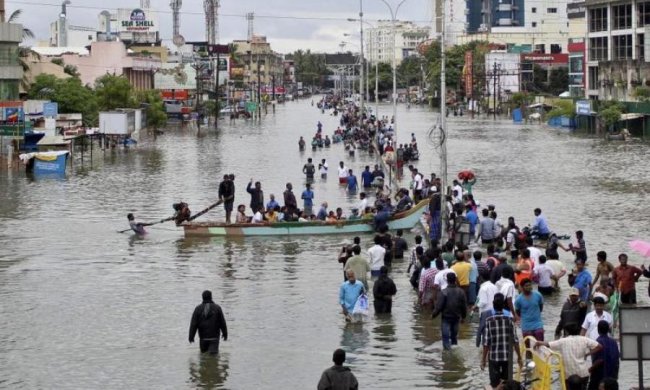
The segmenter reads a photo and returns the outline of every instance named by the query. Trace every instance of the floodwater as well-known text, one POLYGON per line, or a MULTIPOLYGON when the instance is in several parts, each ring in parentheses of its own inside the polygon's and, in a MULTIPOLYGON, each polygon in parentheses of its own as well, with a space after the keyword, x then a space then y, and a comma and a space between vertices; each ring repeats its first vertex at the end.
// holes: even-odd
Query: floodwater
MULTIPOLYGON (((314 388, 323 369, 331 365, 331 352, 340 346, 348 351, 348 362, 364 389, 428 388, 475 389, 487 383, 487 373, 479 370, 479 350, 473 346, 475 324, 462 326, 460 348, 443 354, 438 323, 417 312, 405 271, 408 265, 395 261, 392 275, 398 287, 391 318, 370 318, 362 325, 345 324, 336 298, 343 274, 336 260, 339 247, 353 237, 211 239, 189 240, 171 224, 153 226, 145 239, 115 232, 127 228, 125 214, 133 211, 141 221, 156 220, 172 214, 171 203, 184 199, 196 211, 214 202, 222 174, 236 174, 237 203, 250 203, 244 187, 250 178, 262 181, 267 201, 271 192, 280 197, 286 182, 292 182, 297 193, 305 179, 300 170, 308 157, 329 159, 330 178, 315 181, 316 201, 349 209, 356 201, 337 185, 335 166, 342 159, 357 172, 374 160, 360 152, 354 159, 346 156, 339 144, 325 150, 298 152, 298 136, 311 136, 319 119, 329 135, 336 128, 337 118, 322 114, 306 100, 282 104, 259 123, 239 121, 198 138, 193 131, 170 130, 156 140, 143 140, 135 150, 96 153, 93 162, 78 163, 64 179, 35 179, 17 171, 0 171, 0 388, 152 388, 299 389, 314 388), (204 357, 186 340, 190 316, 204 289, 211 289, 228 320, 229 334, 218 358, 204 357)), ((583 138, 543 127, 466 117, 449 118, 449 174, 472 167, 479 177, 475 190, 481 204, 495 203, 501 220, 514 215, 522 226, 533 221, 532 209, 542 207, 554 231, 571 234, 578 229, 584 230, 592 269, 597 250, 606 250, 613 259, 633 238, 648 238, 650 215, 649 145, 641 142, 619 143, 583 138)), ((412 131, 418 139, 423 158, 417 165, 424 173, 438 172, 438 151, 426 137, 437 116, 423 108, 399 108, 399 142, 408 142, 412 131)), ((567 288, 560 297, 548 299, 544 308, 547 339, 551 337, 567 288)), ((621 378, 625 389, 636 383, 636 363, 623 362, 621 378)), ((642 279, 637 289, 641 302, 647 303, 647 279, 642 279)), ((224 218, 221 208, 201 218, 224 218)), ((632 254, 630 262, 640 265, 644 259, 632 254)), ((382 106, 379 113, 389 115, 390 107, 382 106)), ((365 236, 362 245, 370 246, 371 236, 365 236)), ((571 256, 561 257, 569 265, 571 256)))

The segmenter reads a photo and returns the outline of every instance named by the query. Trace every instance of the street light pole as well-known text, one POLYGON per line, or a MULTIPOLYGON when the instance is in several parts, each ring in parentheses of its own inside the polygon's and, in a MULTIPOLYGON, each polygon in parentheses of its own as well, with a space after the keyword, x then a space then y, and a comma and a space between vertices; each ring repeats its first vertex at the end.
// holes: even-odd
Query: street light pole
POLYGON ((396 57, 395 53, 396 45, 396 16, 398 11, 400 7, 406 0, 401 0, 401 1, 394 10, 390 4, 385 0, 381 0, 388 8, 391 14, 392 43, 392 61, 391 68, 392 66, 393 86, 393 94, 392 98, 393 104, 393 131, 395 135, 395 140, 397 140, 397 94, 396 71, 396 57))
POLYGON ((364 53, 363 30, 363 0, 359 0, 360 8, 359 14, 360 34, 360 61, 361 59, 360 68, 360 82, 359 87, 360 103, 361 117, 363 116, 364 108, 364 89, 363 85, 364 81, 364 53))

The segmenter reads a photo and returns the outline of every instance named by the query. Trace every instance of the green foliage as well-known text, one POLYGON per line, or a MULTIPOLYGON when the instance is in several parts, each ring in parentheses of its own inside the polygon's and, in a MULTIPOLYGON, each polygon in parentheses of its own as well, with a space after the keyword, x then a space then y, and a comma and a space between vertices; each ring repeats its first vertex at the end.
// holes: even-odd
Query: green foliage
POLYGON ((112 110, 118 108, 129 108, 137 106, 136 100, 133 99, 132 88, 127 78, 123 76, 118 76, 107 74, 95 80, 95 90, 100 110, 112 110))
MULTIPOLYGON (((485 62, 485 55, 488 51, 488 43, 483 41, 474 41, 462 45, 458 45, 447 48, 445 52, 446 62, 446 75, 445 80, 448 89, 460 89, 463 84, 463 70, 465 67, 465 53, 471 50, 473 58, 473 84, 472 89, 477 91, 483 89, 483 76, 485 72, 484 66, 485 62)), ((428 71, 428 80, 433 90, 440 90, 441 53, 439 41, 434 41, 427 49, 424 55, 426 63, 425 67, 428 71)))
POLYGON ((644 86, 634 87, 633 95, 636 99, 642 102, 646 102, 650 101, 650 88, 644 86))
POLYGON ((566 67, 558 67, 552 69, 549 76, 548 85, 548 92, 553 95, 557 96, 568 90, 569 81, 568 68, 566 67))
POLYGON ((375 66, 372 67, 369 76, 369 90, 372 96, 374 96, 375 84, 375 80, 378 79, 378 90, 381 91, 392 90, 392 68, 390 64, 384 63, 378 63, 377 66, 377 72, 375 72, 375 66))
POLYGON ((513 108, 530 105, 533 100, 533 96, 530 95, 526 92, 517 92, 512 95, 512 96, 510 101, 513 108))
POLYGON ((604 122, 605 126, 609 128, 619 121, 623 112, 625 111, 625 107, 619 102, 615 100, 609 101, 601 101, 598 108, 598 117, 604 122))
POLYGON ((76 78, 80 78, 81 75, 80 74, 77 67, 73 65, 65 65, 64 68, 64 72, 69 75, 76 78))
POLYGON ((287 59, 293 59, 295 68, 296 81, 316 85, 322 86, 323 77, 332 73, 331 71, 327 69, 325 56, 324 54, 312 53, 309 49, 305 51, 298 50, 291 54, 287 55, 287 59))
POLYGON ((53 58, 51 61, 51 63, 61 66, 64 66, 65 64, 63 59, 61 58, 53 58))
POLYGON ((163 102, 159 92, 155 90, 150 90, 146 91, 138 91, 135 95, 136 100, 146 107, 145 109, 147 121, 147 126, 155 130, 166 125, 167 121, 167 116, 165 112, 163 102))
POLYGON ((58 79, 54 75, 46 74, 39 74, 35 79, 33 83, 27 92, 28 98, 33 99, 48 99, 58 103, 60 113, 82 113, 84 125, 93 126, 97 125, 98 109, 96 95, 91 89, 81 84, 81 82, 78 78, 58 79))
POLYGON ((548 118, 560 117, 564 116, 565 117, 573 118, 575 115, 575 103, 571 100, 559 100, 555 102, 555 107, 548 114, 548 118))
POLYGON ((420 85, 422 80, 422 68, 424 64, 424 58, 417 56, 411 56, 403 59, 401 63, 397 67, 397 84, 399 88, 404 88, 406 87, 420 85))

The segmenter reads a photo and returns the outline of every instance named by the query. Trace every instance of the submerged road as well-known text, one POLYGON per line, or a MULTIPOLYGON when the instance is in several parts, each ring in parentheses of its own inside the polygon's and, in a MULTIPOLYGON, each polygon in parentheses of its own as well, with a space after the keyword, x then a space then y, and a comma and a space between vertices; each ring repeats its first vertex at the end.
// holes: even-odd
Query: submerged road
MULTIPOLYGON (((298 152, 297 141, 301 134, 309 140, 319 119, 330 137, 339 119, 323 114, 307 101, 287 102, 260 122, 221 122, 224 127, 199 138, 191 131, 170 130, 156 140, 146 139, 129 152, 97 153, 92 164, 78 165, 63 179, 33 179, 18 171, 0 171, 0 388, 141 388, 314 389, 323 369, 331 365, 331 351, 340 346, 348 350, 348 360, 363 389, 430 388, 460 389, 477 388, 488 382, 488 373, 479 371, 479 350, 474 347, 475 324, 461 326, 460 348, 443 354, 438 323, 417 312, 406 273, 407 263, 395 261, 392 276, 398 287, 391 318, 371 318, 361 326, 345 324, 336 298, 343 274, 336 260, 340 246, 353 238, 339 236, 188 240, 171 223, 152 227, 145 239, 115 232, 126 227, 126 213, 133 212, 142 220, 156 220, 172 214, 171 203, 184 199, 195 212, 215 201, 219 181, 225 172, 236 174, 236 203, 250 204, 245 188, 250 178, 261 181, 266 200, 271 192, 280 200, 286 182, 292 182, 298 198, 304 178, 300 170, 308 157, 328 159, 331 171, 328 180, 315 179, 315 205, 328 200, 330 208, 343 207, 346 213, 357 201, 338 186, 335 167, 341 159, 359 175, 363 167, 375 161, 361 152, 351 160, 339 144, 325 150, 298 152), (203 357, 186 339, 190 316, 204 289, 210 289, 228 319, 229 335, 218 358, 203 357)), ((502 222, 513 215, 521 226, 532 222, 534 207, 542 207, 554 231, 571 234, 578 229, 584 230, 592 271, 597 250, 606 250, 612 260, 634 238, 649 239, 650 145, 641 142, 619 143, 583 138, 546 128, 476 118, 449 118, 449 173, 472 167, 478 175, 475 196, 484 205, 495 203, 502 222)), ((438 151, 425 137, 436 116, 425 108, 399 108, 399 142, 408 142, 413 131, 421 149, 420 172, 438 172, 438 151)), ((551 338, 568 287, 563 279, 564 291, 546 302, 543 313, 547 339, 551 338)), ((620 377, 624 389, 636 384, 636 364, 623 362, 620 377)), ((641 303, 648 303, 646 278, 636 286, 641 303)), ((199 219, 224 218, 221 207, 199 219)), ((642 265, 643 259, 631 253, 630 264, 642 265)), ((371 246, 371 236, 363 237, 364 248, 371 246)), ((379 113, 389 115, 391 107, 383 106, 379 113)), ((570 266, 571 256, 563 253, 561 258, 570 266)))

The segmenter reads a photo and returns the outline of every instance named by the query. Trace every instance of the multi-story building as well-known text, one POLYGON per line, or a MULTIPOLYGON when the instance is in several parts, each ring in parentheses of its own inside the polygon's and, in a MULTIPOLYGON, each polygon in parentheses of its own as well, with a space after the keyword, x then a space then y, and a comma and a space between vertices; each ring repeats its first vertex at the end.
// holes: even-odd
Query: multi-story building
POLYGON ((502 44, 508 46, 529 46, 533 52, 547 54, 555 54, 567 51, 569 28, 567 13, 567 0, 560 0, 556 2, 548 3, 526 0, 474 0, 467 3, 466 17, 467 23, 465 33, 454 43, 462 43, 475 40, 486 40, 492 43, 502 44))
POLYGON ((587 56, 586 95, 591 99, 609 100, 614 99, 628 101, 635 100, 634 90, 637 86, 650 85, 650 65, 645 60, 645 30, 650 27, 650 1, 640 0, 615 1, 607 0, 588 0, 586 4, 587 8, 587 33, 586 50, 587 56))
POLYGON ((236 47, 236 55, 244 65, 244 70, 243 74, 244 82, 251 84, 255 84, 259 81, 262 86, 281 85, 283 81, 285 69, 282 56, 272 50, 270 44, 265 36, 253 35, 251 40, 234 40, 233 43, 236 47))
POLYGON ((22 68, 19 64, 18 51, 18 45, 22 42, 23 32, 23 28, 21 24, 11 23, 0 23, 0 100, 17 100, 19 96, 19 87, 23 76, 23 72, 22 68))
POLYGON ((379 62, 390 63, 394 55, 398 64, 405 58, 417 54, 417 49, 419 44, 427 40, 431 31, 430 27, 424 27, 418 26, 411 22, 405 21, 395 21, 395 44, 393 52, 393 25, 392 21, 379 21, 376 27, 370 28, 364 30, 365 38, 365 43, 368 53, 367 60, 374 62, 379 62))

